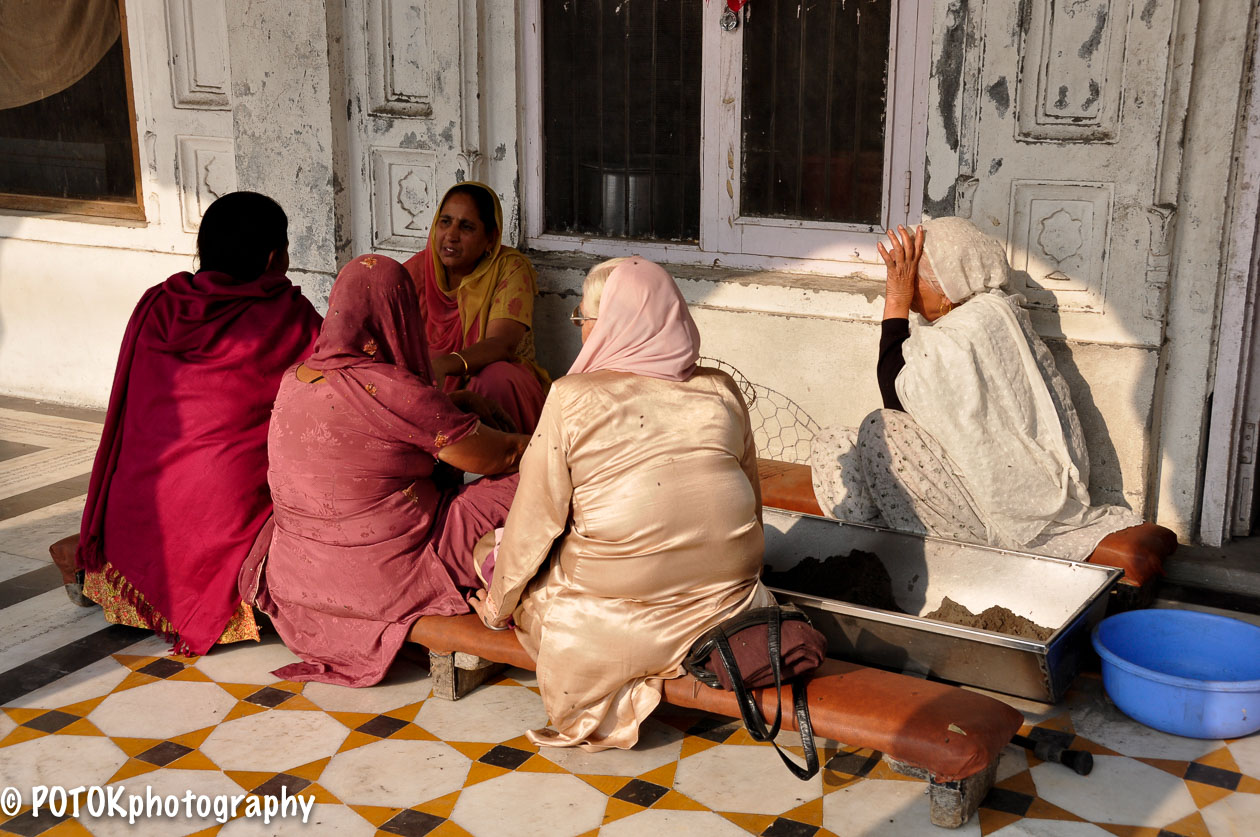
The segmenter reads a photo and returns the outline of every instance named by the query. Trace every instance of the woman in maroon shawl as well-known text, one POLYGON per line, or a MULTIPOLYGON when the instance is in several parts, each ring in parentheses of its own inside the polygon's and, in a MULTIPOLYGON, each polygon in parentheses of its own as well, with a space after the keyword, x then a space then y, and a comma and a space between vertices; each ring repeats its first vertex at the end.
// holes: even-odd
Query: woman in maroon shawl
POLYGON ((404 264, 416 285, 436 384, 447 393, 464 388, 480 395, 502 409, 520 432, 533 433, 542 409, 549 378, 535 360, 532 321, 537 275, 530 261, 518 251, 502 244, 502 209, 497 195, 486 185, 468 180, 450 188, 444 195, 430 227, 427 247, 404 264))
MULTIPOLYGON (((143 295, 125 331, 101 441, 94 464, 77 550, 77 565, 85 570, 84 593, 104 606, 108 620, 152 629, 170 638, 181 653, 203 654, 216 642, 259 637, 250 608, 242 603, 235 583, 242 564, 272 509, 266 478, 266 438, 271 407, 283 372, 311 350, 321 317, 285 275, 288 265, 287 218, 277 202, 257 193, 239 192, 222 196, 206 210, 198 236, 199 272, 175 274, 143 295)), ((54 547, 54 555, 74 546, 69 538, 54 547)))
POLYGON ((283 378, 276 401, 268 442, 270 484, 275 505, 274 530, 266 558, 248 562, 241 577, 243 594, 269 615, 287 646, 305 660, 276 670, 276 675, 291 680, 314 680, 352 686, 371 686, 383 677, 416 620, 422 615, 467 613, 466 592, 481 586, 472 571, 472 547, 482 535, 504 524, 518 476, 486 477, 465 486, 457 479, 438 480, 439 462, 479 474, 501 474, 514 468, 530 437, 499 432, 461 410, 431 383, 424 330, 412 282, 401 265, 385 256, 367 255, 354 259, 338 276, 330 296, 328 312, 313 354, 283 378))

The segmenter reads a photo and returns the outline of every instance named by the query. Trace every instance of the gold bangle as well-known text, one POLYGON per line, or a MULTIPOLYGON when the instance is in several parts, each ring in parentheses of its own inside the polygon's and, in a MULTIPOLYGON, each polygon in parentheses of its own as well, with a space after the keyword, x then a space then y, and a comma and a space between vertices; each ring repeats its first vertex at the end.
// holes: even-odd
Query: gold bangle
POLYGON ((451 354, 460 359, 464 369, 463 374, 465 376, 469 375, 470 371, 468 363, 464 357, 457 351, 451 354))

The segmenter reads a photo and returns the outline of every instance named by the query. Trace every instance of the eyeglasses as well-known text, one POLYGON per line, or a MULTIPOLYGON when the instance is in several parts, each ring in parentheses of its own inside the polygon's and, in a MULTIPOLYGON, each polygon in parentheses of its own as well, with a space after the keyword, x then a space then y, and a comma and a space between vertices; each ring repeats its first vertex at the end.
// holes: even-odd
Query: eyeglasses
POLYGON ((569 316, 569 318, 574 326, 580 327, 583 326, 586 321, 595 321, 598 317, 590 317, 586 316, 581 313, 581 303, 577 304, 569 316))

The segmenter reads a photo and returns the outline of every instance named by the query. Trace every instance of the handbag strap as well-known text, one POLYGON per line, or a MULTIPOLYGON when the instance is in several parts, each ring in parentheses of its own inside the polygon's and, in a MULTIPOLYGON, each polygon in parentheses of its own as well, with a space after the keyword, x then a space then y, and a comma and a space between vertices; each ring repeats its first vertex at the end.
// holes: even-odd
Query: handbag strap
POLYGON ((820 765, 807 702, 807 675, 803 675, 792 681, 795 714, 803 748, 806 764, 802 767, 793 762, 774 740, 781 729, 782 711, 781 637, 779 616, 767 619, 769 655, 777 696, 775 717, 771 728, 767 728, 751 691, 745 686, 736 660, 724 633, 719 633, 716 638, 716 650, 730 677, 745 727, 755 741, 770 742, 783 762, 798 779, 807 780, 818 773, 820 765))

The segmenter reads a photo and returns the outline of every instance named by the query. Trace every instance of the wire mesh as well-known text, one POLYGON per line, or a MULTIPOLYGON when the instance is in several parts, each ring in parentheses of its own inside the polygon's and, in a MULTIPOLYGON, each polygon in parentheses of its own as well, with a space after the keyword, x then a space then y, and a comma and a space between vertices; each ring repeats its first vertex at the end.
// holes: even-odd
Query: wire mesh
POLYGON ((782 393, 751 381, 739 370, 727 362, 712 357, 700 357, 699 364, 725 371, 735 381, 743 396, 749 412, 759 457, 784 462, 809 464, 811 440, 821 429, 817 422, 798 404, 782 393))

